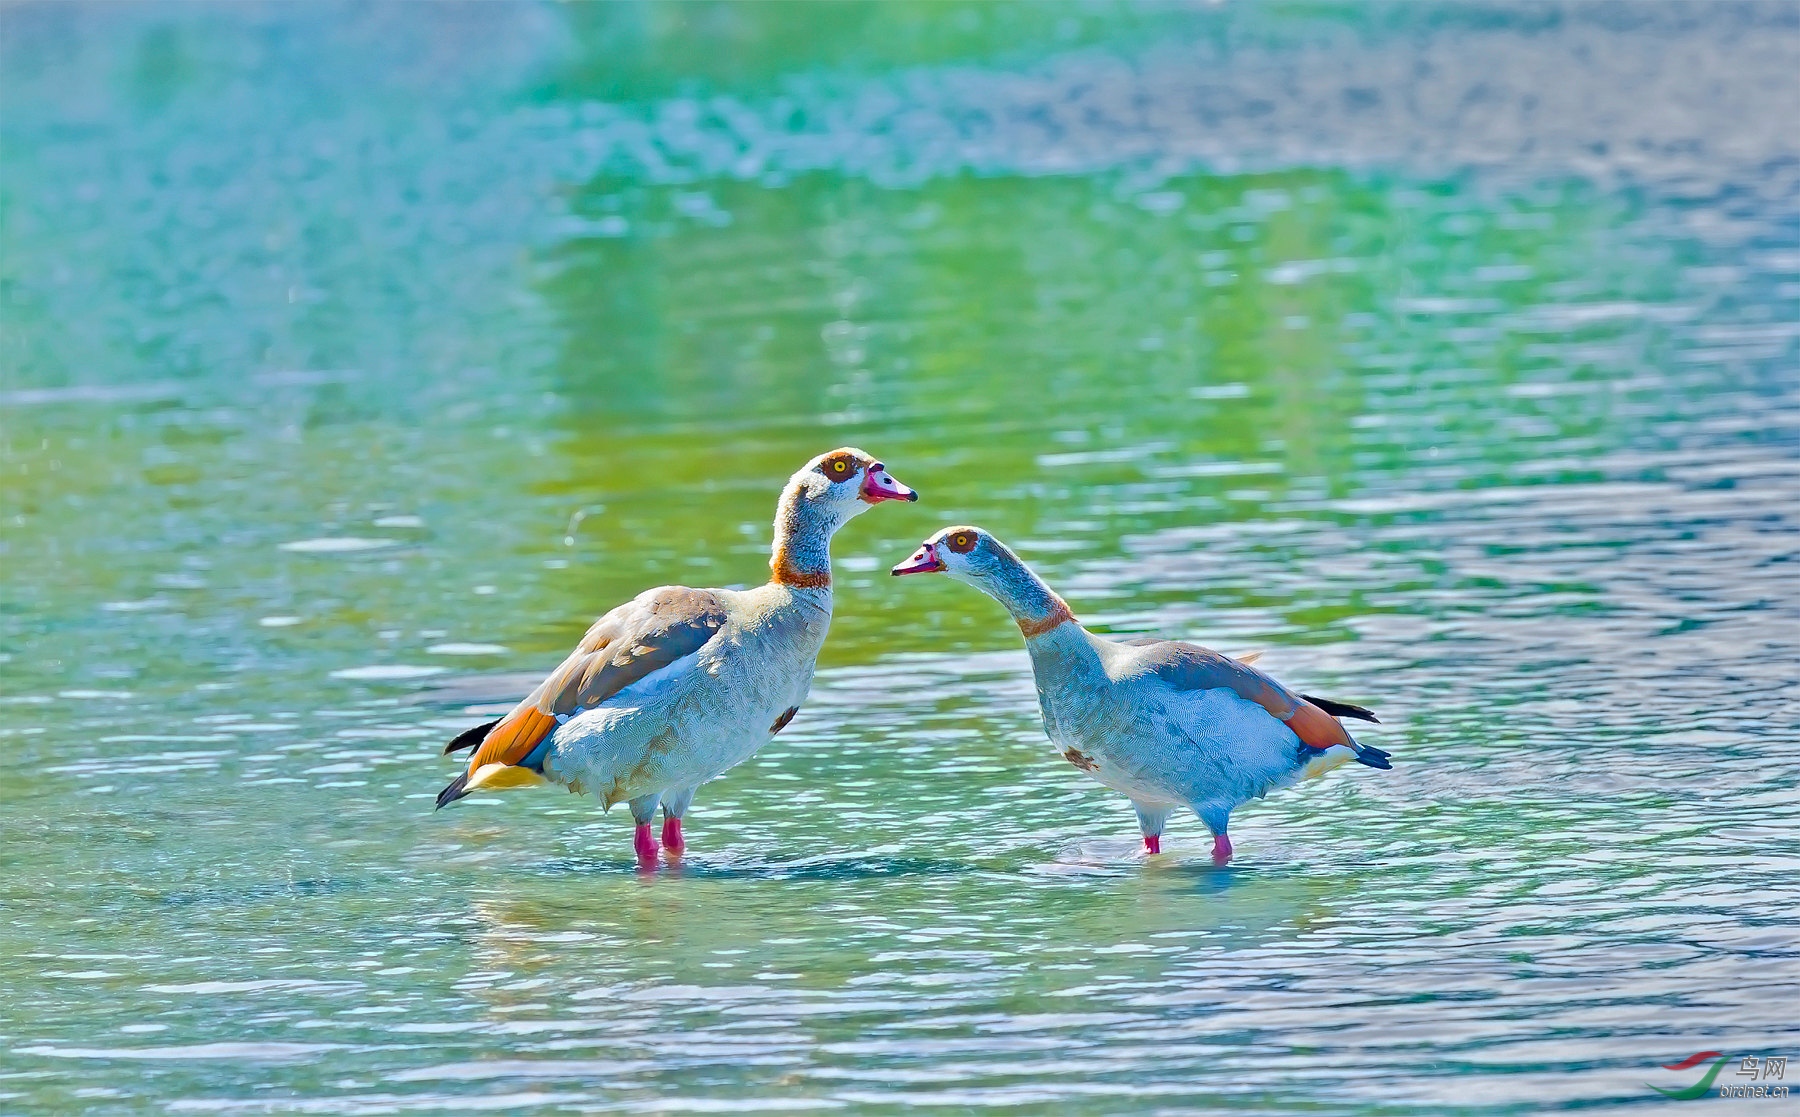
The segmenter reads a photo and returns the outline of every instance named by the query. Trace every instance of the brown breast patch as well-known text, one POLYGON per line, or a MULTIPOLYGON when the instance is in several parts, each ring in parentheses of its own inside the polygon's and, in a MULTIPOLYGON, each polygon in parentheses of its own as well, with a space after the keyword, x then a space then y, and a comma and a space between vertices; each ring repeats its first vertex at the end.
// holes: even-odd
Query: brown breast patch
POLYGON ((1063 758, 1080 769, 1087 772, 1093 772, 1098 770, 1099 764, 1091 757, 1074 748, 1070 748, 1063 753, 1063 758))

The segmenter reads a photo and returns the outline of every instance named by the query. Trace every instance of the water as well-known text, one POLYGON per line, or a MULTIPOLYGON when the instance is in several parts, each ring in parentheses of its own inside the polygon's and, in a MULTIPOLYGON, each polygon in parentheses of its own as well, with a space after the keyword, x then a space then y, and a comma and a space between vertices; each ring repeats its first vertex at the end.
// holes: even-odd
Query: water
POLYGON ((1637 1108, 1698 1075, 1658 1069, 1694 1053, 1800 1055, 1796 520, 1800 507, 1800 237, 1793 9, 444 6, 85 8, 5 8, 1 132, 0 730, 11 765, 0 788, 0 1109, 48 1112, 976 1110, 1500 1113, 1637 1108), (516 696, 599 612, 649 584, 759 581, 775 492, 800 460, 847 441, 879 453, 926 499, 862 517, 838 539, 839 611, 812 700, 778 742, 699 796, 685 868, 639 880, 624 817, 552 791, 473 798, 434 815, 443 740, 516 696), (1395 771, 1348 770, 1238 812, 1238 862, 1216 871, 1196 820, 1176 820, 1159 864, 1141 862, 1130 807, 1059 760, 1041 736, 1017 631, 966 587, 882 573, 939 525, 977 521, 1016 544, 1098 629, 1173 633, 1244 652, 1305 689, 1374 706, 1395 771))

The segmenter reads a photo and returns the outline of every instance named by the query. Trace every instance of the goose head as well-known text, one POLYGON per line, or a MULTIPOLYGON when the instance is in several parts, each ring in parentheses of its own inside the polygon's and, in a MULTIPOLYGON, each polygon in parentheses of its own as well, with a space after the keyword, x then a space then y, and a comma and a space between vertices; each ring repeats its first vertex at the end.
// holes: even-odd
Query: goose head
POLYGON ((895 479, 880 460, 855 447, 843 447, 815 457, 793 475, 788 484, 783 503, 807 519, 824 521, 834 530, 874 505, 886 501, 918 501, 918 493, 895 479))
POLYGON ((943 573, 988 592, 990 583, 1018 561, 1007 548, 990 534, 979 528, 965 525, 944 528, 925 540, 907 560, 893 567, 891 573, 896 576, 926 573, 943 573))
POLYGON ((889 475, 883 463, 855 447, 846 447, 815 457, 792 476, 782 494, 776 511, 771 567, 775 582, 804 588, 825 589, 830 586, 829 544, 832 536, 851 519, 875 504, 887 501, 916 501, 919 494, 889 475))
POLYGON ((910 558, 891 569, 894 576, 937 572, 970 585, 1000 602, 1013 616, 1028 640, 1052 631, 1073 618, 1066 603, 1002 542, 983 529, 967 525, 947 527, 925 540, 910 558))

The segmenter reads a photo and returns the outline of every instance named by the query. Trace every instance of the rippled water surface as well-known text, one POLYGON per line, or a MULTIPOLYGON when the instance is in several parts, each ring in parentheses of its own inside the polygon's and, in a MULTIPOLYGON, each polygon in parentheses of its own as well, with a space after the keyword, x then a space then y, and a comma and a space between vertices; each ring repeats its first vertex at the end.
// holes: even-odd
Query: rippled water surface
POLYGON ((485 6, 0 8, 0 741, 0 1110, 53 1112, 800 1111, 1528 1112, 1655 1105, 1700 1074, 1659 1069, 1698 1051, 1800 1056, 1800 711, 1800 209, 1800 28, 1790 7, 485 6), (643 880, 631 871, 628 818, 552 790, 476 797, 434 814, 443 740, 516 697, 600 612, 649 584, 760 581, 774 494, 801 460, 847 441, 877 452, 926 499, 875 510, 838 537, 838 614, 811 702, 773 746, 699 795, 686 866, 643 880), (1044 742, 1017 630, 966 587, 882 573, 938 525, 976 521, 1014 542, 1096 629, 1169 633, 1244 652, 1300 687, 1375 707, 1393 772, 1353 767, 1238 812, 1238 861, 1218 871, 1191 815, 1147 865, 1128 803, 1088 781, 1044 742))

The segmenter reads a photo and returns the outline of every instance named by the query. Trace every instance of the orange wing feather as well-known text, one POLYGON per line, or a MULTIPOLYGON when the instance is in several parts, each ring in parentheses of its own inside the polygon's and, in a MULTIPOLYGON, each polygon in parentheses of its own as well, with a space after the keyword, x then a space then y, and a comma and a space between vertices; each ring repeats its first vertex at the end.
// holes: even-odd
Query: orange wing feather
MULTIPOLYGON (((1355 745, 1344 726, 1335 718, 1310 702, 1301 700, 1289 716, 1284 719, 1289 728, 1310 748, 1322 750, 1338 745, 1355 748, 1355 745)), ((1277 711, 1271 710, 1277 717, 1281 716, 1277 711)))
POLYGON ((472 756, 468 770, 472 773, 491 763, 516 764, 527 756, 557 724, 555 715, 545 713, 529 703, 522 703, 495 726, 472 756))

